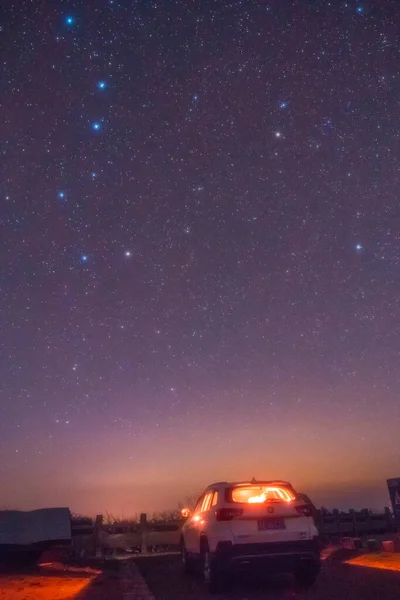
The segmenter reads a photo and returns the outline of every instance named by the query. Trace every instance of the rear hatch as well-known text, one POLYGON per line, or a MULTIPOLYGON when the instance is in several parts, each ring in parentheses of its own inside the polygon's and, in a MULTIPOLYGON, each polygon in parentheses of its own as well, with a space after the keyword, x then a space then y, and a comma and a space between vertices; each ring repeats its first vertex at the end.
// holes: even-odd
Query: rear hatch
POLYGON ((310 507, 297 497, 296 493, 290 485, 274 484, 257 484, 237 485, 227 490, 226 503, 226 508, 220 509, 219 520, 229 520, 234 544, 278 543, 304 541, 312 539, 312 530, 313 520, 310 507))

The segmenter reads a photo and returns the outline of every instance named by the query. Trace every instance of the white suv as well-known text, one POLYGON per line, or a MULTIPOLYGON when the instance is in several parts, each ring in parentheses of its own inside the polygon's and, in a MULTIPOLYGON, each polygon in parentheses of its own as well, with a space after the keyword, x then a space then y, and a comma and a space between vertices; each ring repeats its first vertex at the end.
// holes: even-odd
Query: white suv
POLYGON ((217 591, 225 582, 230 571, 247 565, 262 564, 263 571, 267 569, 272 573, 293 573, 298 586, 305 589, 313 584, 320 570, 320 555, 318 533, 313 517, 313 506, 305 501, 303 495, 297 494, 290 483, 282 481, 255 481, 254 479, 250 482, 229 483, 223 482, 210 485, 201 496, 192 512, 186 512, 187 519, 182 528, 181 535, 181 551, 182 561, 185 571, 190 571, 197 563, 201 565, 204 578, 211 592, 217 591))

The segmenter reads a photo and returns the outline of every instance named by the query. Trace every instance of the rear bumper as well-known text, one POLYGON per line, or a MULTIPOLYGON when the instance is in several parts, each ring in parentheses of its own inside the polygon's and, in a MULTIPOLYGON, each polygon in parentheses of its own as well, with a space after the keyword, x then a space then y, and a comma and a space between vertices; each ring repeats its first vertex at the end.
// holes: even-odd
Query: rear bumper
POLYGON ((300 568, 307 568, 319 570, 320 566, 320 546, 317 539, 312 540, 277 543, 251 544, 233 544, 230 542, 220 542, 217 546, 215 554, 216 560, 222 564, 233 567, 248 566, 262 566, 263 570, 279 573, 290 572, 300 568))

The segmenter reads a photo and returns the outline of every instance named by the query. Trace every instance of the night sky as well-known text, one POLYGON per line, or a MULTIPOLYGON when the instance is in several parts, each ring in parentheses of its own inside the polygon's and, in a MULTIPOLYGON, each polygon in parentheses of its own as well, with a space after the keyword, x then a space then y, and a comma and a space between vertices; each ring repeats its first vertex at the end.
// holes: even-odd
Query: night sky
POLYGON ((82 2, 8 0, 1 16, 2 60, 0 253, 0 507, 24 508, 64 504, 83 514, 107 510, 117 515, 168 508, 217 479, 286 478, 321 505, 380 507, 388 503, 384 478, 400 475, 400 154, 399 1, 283 0, 248 2, 94 0, 82 2))

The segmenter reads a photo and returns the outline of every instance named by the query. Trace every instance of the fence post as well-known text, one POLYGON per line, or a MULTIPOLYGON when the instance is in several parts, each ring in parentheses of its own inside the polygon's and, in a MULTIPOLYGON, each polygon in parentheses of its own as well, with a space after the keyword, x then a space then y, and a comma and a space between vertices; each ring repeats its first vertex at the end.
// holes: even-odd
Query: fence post
POLYGON ((350 509, 349 513, 351 514, 352 518, 352 523, 353 535, 354 537, 358 537, 358 527, 357 514, 355 510, 351 509, 350 509))
POLYGON ((387 531, 389 532, 393 532, 394 528, 393 523, 393 521, 389 507, 385 507, 384 512, 385 510, 385 516, 387 531))
POLYGON ((94 532, 94 553, 96 558, 97 558, 101 557, 102 549, 101 551, 100 540, 100 531, 103 521, 103 514, 102 516, 101 514, 96 516, 96 521, 95 519, 93 534, 94 532))
POLYGON ((147 542, 146 538, 147 528, 147 514, 145 513, 141 513, 140 516, 140 526, 141 548, 141 553, 146 555, 147 551, 147 542))
POLYGON ((375 535, 375 531, 373 531, 373 529, 371 525, 372 523, 371 515, 371 511, 366 509, 365 510, 365 511, 367 515, 367 527, 368 531, 370 531, 372 535, 375 535))

